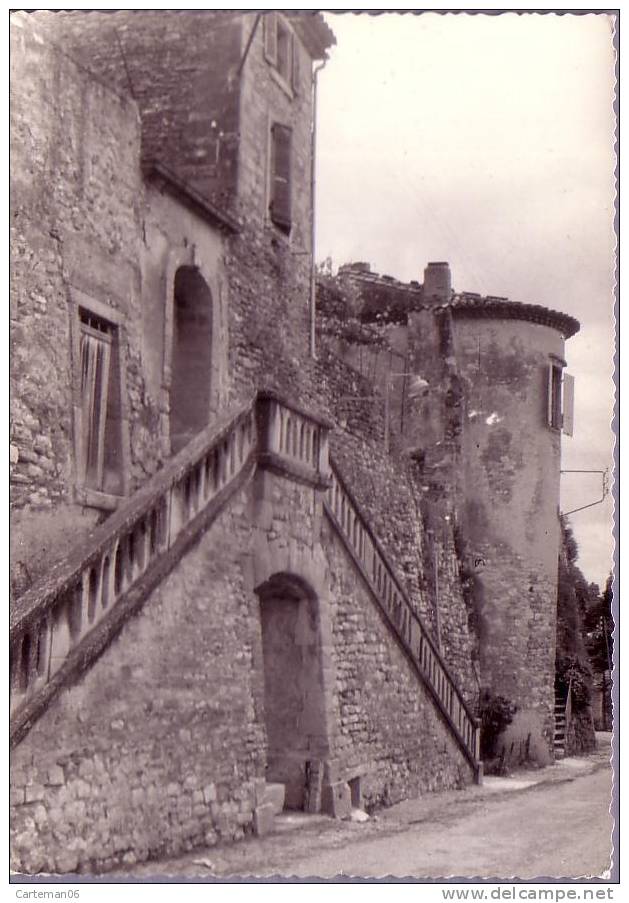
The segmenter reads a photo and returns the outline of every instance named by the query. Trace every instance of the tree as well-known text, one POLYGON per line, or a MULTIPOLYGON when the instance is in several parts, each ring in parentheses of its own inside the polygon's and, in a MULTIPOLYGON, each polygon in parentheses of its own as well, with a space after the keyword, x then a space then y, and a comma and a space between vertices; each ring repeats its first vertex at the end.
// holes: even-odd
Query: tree
POLYGON ((586 611, 584 621, 586 646, 594 671, 601 672, 612 669, 613 637, 614 622, 612 612, 613 593, 612 589, 613 579, 610 573, 604 591, 590 604, 586 611))
POLYGON ((585 615, 598 595, 598 587, 588 583, 576 563, 578 556, 578 547, 571 528, 566 522, 562 520, 562 545, 559 560, 558 577, 556 674, 559 687, 565 692, 570 684, 572 690, 574 707, 579 710, 585 710, 590 703, 592 674, 586 643, 585 615))

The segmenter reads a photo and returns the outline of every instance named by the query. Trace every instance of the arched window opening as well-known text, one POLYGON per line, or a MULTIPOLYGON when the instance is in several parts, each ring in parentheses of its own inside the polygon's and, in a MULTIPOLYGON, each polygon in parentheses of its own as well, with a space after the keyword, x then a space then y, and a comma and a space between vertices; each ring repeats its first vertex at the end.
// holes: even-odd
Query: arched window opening
POLYGON ((184 266, 178 269, 175 275, 172 360, 170 404, 170 427, 172 452, 176 452, 208 424, 210 414, 212 350, 212 296, 209 288, 196 267, 184 266))

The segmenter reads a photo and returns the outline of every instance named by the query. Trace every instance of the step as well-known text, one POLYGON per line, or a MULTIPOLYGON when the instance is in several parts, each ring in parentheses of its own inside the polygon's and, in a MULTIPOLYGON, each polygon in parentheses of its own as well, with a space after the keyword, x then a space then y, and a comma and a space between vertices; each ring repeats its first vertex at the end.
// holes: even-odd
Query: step
POLYGON ((285 794, 285 785, 280 783, 268 783, 265 787, 261 801, 261 805, 271 805, 275 816, 284 810, 285 794))

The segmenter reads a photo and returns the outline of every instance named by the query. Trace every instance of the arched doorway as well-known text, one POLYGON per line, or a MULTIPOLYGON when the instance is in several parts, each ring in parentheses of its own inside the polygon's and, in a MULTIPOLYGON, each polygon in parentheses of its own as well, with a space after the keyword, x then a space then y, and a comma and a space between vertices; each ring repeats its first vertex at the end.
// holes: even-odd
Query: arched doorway
POLYGON ((264 677, 265 720, 267 736, 267 782, 285 785, 285 807, 289 809, 312 809, 313 794, 317 793, 315 783, 320 782, 322 763, 328 753, 318 601, 314 593, 301 578, 285 573, 275 575, 256 589, 260 600, 264 677))
POLYGON ((210 289, 196 267, 183 265, 176 271, 174 283, 174 304, 170 399, 170 424, 171 450, 176 453, 195 435, 207 425, 210 413, 212 353, 212 297, 210 289))

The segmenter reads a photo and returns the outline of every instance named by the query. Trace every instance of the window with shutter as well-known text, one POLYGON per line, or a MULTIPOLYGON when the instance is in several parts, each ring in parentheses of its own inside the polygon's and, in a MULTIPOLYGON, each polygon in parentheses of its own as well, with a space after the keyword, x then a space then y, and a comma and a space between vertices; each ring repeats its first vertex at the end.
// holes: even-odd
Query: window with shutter
POLYGON ((82 466, 85 484, 96 489, 101 489, 103 481, 104 439, 107 408, 112 330, 109 325, 90 315, 85 311, 80 311, 81 413, 82 417, 81 428, 82 466))
POLYGON ((562 406, 562 391, 563 375, 562 368, 559 364, 550 363, 548 369, 548 396, 547 419, 548 424, 552 429, 561 430, 564 425, 564 417, 565 399, 562 406))
POLYGON ((286 21, 278 13, 272 12, 264 15, 264 56, 271 67, 279 85, 291 96, 297 93, 299 78, 299 53, 298 42, 292 30, 286 21))
POLYGON ((281 229, 288 234, 291 228, 291 156, 292 130, 288 127, 277 123, 272 126, 271 135, 271 190, 269 210, 271 220, 281 229))
POLYGON ((120 361, 118 324, 120 317, 115 311, 111 311, 113 323, 102 314, 111 312, 102 304, 86 297, 77 306, 72 331, 73 336, 74 384, 75 451, 77 474, 77 493, 83 503, 106 508, 115 507, 115 498, 124 495, 126 484, 123 426, 122 393, 121 388, 123 380, 120 361))

